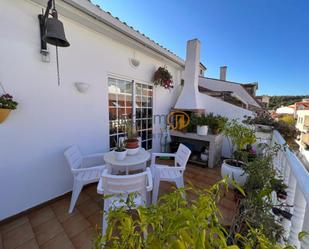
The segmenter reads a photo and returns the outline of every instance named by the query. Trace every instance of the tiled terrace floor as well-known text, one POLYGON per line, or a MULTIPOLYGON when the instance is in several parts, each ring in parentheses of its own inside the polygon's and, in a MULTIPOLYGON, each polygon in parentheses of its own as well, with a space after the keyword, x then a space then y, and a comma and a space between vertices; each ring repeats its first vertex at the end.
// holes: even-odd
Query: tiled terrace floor
MULTIPOLYGON (((66 249, 70 248, 83 249, 87 249, 91 248, 96 229, 100 227, 102 216, 101 209, 101 197, 96 192, 96 184, 92 184, 84 188, 80 196, 74 212, 70 215, 67 213, 71 196, 68 194, 39 208, 34 209, 27 213, 4 223, 0 223, 0 249, 35 249, 39 248, 46 249, 66 249)), ((220 168, 209 169, 209 168, 204 169, 193 165, 188 165, 185 175, 185 180, 191 182, 198 187, 204 188, 213 184, 221 179, 220 172, 220 168)), ((219 206, 223 216, 223 223, 229 224, 234 214, 235 205, 232 192, 228 192, 220 202, 219 206)), ((162 183, 160 186, 160 195, 172 190, 172 185, 168 183, 162 183)))

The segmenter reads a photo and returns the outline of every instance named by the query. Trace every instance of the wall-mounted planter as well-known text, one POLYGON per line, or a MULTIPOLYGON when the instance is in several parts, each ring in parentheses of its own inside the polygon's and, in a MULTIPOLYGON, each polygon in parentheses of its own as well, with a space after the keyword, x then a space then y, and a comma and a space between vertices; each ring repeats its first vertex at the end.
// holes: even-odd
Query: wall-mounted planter
POLYGON ((0 108, 0 123, 4 122, 10 113, 11 111, 11 109, 4 109, 0 108))

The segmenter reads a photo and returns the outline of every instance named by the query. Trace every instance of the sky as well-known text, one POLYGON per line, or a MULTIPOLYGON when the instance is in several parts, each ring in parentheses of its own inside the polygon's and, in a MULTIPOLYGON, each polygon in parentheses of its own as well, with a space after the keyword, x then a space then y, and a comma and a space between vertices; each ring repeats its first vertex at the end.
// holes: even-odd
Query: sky
POLYGON ((258 94, 279 95, 302 95, 309 94, 309 0, 154 0, 92 0, 93 3, 100 5, 103 10, 111 12, 115 16, 175 53, 185 60, 186 41, 197 37, 201 42, 201 61, 207 68, 206 77, 219 78, 219 66, 227 65, 227 80, 243 83, 259 82, 258 94))

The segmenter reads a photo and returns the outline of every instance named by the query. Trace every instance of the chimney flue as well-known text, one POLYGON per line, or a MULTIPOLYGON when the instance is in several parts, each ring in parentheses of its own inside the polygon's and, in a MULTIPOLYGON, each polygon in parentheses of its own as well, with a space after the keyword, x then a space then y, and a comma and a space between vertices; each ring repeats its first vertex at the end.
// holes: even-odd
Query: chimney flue
POLYGON ((225 81, 226 81, 227 66, 221 66, 220 69, 220 80, 225 81))

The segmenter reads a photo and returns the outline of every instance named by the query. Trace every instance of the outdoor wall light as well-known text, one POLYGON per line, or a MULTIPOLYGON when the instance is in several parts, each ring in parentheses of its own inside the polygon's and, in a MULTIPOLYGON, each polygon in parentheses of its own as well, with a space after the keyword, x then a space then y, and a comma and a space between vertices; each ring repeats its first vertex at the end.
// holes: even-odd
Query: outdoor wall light
POLYGON ((140 61, 138 59, 134 58, 130 58, 130 63, 132 66, 136 68, 140 65, 140 61))
POLYGON ((81 93, 86 93, 88 90, 90 86, 88 83, 80 82, 76 82, 75 85, 76 89, 81 93))
POLYGON ((70 45, 65 36, 64 27, 62 22, 58 20, 58 15, 55 4, 55 0, 48 0, 47 7, 44 14, 38 15, 40 27, 41 47, 41 52, 43 61, 49 62, 49 53, 47 49, 47 43, 56 46, 57 69, 58 79, 58 85, 60 84, 59 69, 58 51, 58 47, 69 47, 70 45), (48 59, 44 58, 47 57, 48 59))
POLYGON ((136 58, 135 53, 136 53, 134 49, 133 53, 133 57, 129 58, 129 64, 134 68, 135 68, 139 67, 140 63, 141 62, 137 59, 136 58))

